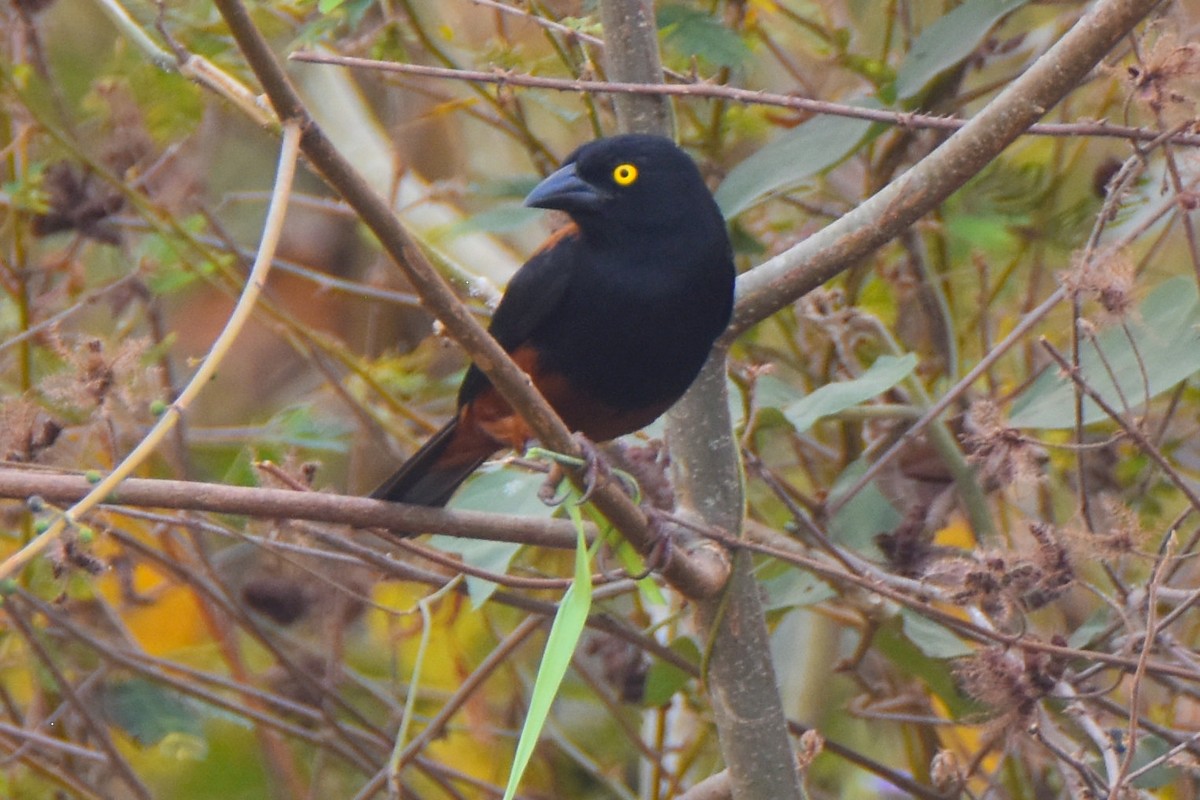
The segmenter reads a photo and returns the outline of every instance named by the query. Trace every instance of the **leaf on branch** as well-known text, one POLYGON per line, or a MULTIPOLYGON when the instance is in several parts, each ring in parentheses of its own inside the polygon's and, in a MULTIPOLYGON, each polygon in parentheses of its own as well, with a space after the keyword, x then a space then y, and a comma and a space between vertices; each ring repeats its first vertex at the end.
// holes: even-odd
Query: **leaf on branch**
POLYGON ((206 747, 201 716, 196 705, 164 687, 141 679, 131 679, 106 685, 98 694, 101 711, 106 719, 143 747, 155 746, 169 737, 183 737, 195 744, 189 750, 192 757, 201 758, 206 747))
POLYGON ((880 356, 863 375, 856 379, 825 385, 783 409, 783 414, 798 432, 805 432, 820 419, 859 404, 891 389, 915 370, 918 360, 915 354, 910 353, 900 357, 880 356))
MULTIPOLYGON (((1092 340, 1081 344, 1080 376, 1111 406, 1121 411, 1139 409, 1149 400, 1170 390, 1181 381, 1200 371, 1200 304, 1194 279, 1179 276, 1163 283, 1146 298, 1126 328, 1114 325, 1092 340)), ((1066 429, 1075 426, 1074 403, 1074 382, 1056 369, 1048 369, 1014 402, 1008 424, 1017 428, 1066 429)), ((1108 418, 1098 405, 1085 397, 1083 403, 1083 422, 1090 425, 1108 418)))
POLYGON ((922 32, 898 70, 895 87, 896 96, 902 100, 909 99, 918 93, 937 75, 968 57, 986 38, 997 21, 1007 14, 1025 5, 1029 0, 968 0, 932 24, 922 32))
MULTIPOLYGON (((743 161, 728 174, 715 193, 715 197, 724 215, 731 219, 769 195, 796 186, 840 162, 855 150, 872 125, 869 121, 845 117, 823 116, 811 120, 784 134, 743 161)), ((871 101, 856 103, 866 107, 878 106, 871 101)))
POLYGON ((709 15, 686 6, 670 4, 660 7, 656 16, 657 26, 662 33, 664 44, 686 58, 695 57, 717 67, 735 68, 746 61, 751 54, 750 49, 737 33, 709 15))
MULTIPOLYGON (((541 502, 536 493, 544 480, 544 475, 500 467, 485 466, 470 479, 451 504, 455 509, 510 513, 516 515, 546 518, 553 515, 555 509, 541 502)), ((469 566, 505 575, 522 545, 514 543, 476 540, 439 535, 430 538, 429 545, 443 551, 458 554, 469 566)), ((498 588, 497 584, 485 579, 468 575, 465 579, 474 610, 480 608, 498 588)))

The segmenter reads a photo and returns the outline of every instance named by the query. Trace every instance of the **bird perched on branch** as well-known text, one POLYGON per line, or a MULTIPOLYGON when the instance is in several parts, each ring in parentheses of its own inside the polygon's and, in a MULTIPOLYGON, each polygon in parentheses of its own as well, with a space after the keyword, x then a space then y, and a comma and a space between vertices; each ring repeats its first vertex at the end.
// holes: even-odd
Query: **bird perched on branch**
MULTIPOLYGON (((731 316, 735 271, 725 223, 693 160, 670 140, 650 135, 619 135, 582 145, 526 197, 526 206, 564 211, 572 220, 548 240, 513 276, 492 318, 490 332, 523 370, 568 426, 593 441, 605 441, 642 428, 664 413, 691 385, 731 316)), ((488 457, 506 447, 521 449, 531 437, 531 430, 473 364, 460 385, 457 415, 372 493, 373 498, 431 506, 444 506, 458 486, 488 457)))

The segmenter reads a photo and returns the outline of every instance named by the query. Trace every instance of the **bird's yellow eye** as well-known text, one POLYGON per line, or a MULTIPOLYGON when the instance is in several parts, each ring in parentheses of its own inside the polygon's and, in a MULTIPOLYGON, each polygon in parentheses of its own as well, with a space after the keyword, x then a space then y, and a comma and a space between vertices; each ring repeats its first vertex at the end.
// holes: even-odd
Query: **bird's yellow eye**
POLYGON ((612 173, 613 180, 620 186, 628 186, 632 184, 637 180, 638 172, 637 167, 630 163, 624 163, 615 167, 612 173))

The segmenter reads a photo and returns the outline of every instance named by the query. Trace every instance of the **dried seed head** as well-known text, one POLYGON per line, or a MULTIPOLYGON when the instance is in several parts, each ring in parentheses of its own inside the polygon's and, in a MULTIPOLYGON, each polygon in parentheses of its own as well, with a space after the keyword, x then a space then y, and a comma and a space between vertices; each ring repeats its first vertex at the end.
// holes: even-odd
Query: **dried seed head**
POLYGON ((1062 666, 1054 657, 1041 653, 1015 653, 999 647, 989 647, 959 661, 955 667, 955 672, 965 692, 974 699, 998 712, 1007 723, 1024 727, 1038 702, 1052 690, 1062 672, 1062 666))
POLYGON ((998 647, 990 647, 960 661, 955 668, 955 672, 967 694, 981 703, 997 711, 1014 712, 1023 717, 1031 712, 1039 694, 1032 689, 1024 673, 1024 664, 1011 654, 998 647))
POLYGON ((107 569, 107 564, 101 559, 93 555, 88 547, 79 541, 78 535, 68 534, 56 540, 48 555, 54 577, 59 578, 79 570, 92 575, 99 574, 107 569))
POLYGON ((1030 531, 1037 543, 1033 557, 1033 566, 1037 577, 1032 586, 1022 593, 1022 600, 1026 608, 1031 610, 1042 607, 1065 592, 1074 583, 1075 574, 1069 558, 1068 551, 1051 526, 1040 523, 1030 524, 1030 531))
POLYGON ((1134 98, 1157 114, 1176 109, 1186 116, 1193 116, 1197 98, 1197 78, 1200 74, 1200 45, 1189 42, 1181 45, 1172 32, 1162 34, 1147 52, 1139 65, 1129 67, 1127 72, 1134 92, 1134 98))
POLYGON ((895 573, 909 577, 917 577, 923 574, 933 552, 931 537, 926 528, 924 510, 915 504, 909 507, 904 520, 892 531, 880 534, 875 538, 875 542, 887 559, 892 569, 895 573))
POLYGON ((932 785, 939 793, 948 797, 958 796, 966 783, 962 768, 957 757, 952 751, 943 749, 937 752, 931 761, 930 774, 932 785))
POLYGON ((1060 279, 1067 290, 1077 299, 1094 299, 1100 303, 1107 315, 1118 320, 1129 316, 1134 307, 1135 264, 1124 251, 1106 251, 1094 254, 1090 259, 1078 258, 1070 271, 1063 274, 1060 279))
POLYGON ((799 745, 796 756, 798 770, 807 770, 817 756, 823 751, 825 741, 822 735, 815 729, 808 729, 799 737, 799 745))
POLYGON ((156 392, 150 369, 141 364, 150 342, 144 338, 125 339, 112 351, 100 339, 68 340, 53 337, 50 343, 58 355, 67 363, 68 369, 47 379, 42 386, 44 394, 58 402, 86 410, 109 405, 115 400, 126 408, 142 410, 149 405, 143 398, 156 392))
POLYGON ((1107 535, 1098 538, 1102 539, 1102 546, 1107 547, 1115 556, 1131 552, 1145 544, 1149 538, 1149 534, 1141 525, 1137 512, 1127 504, 1120 502, 1108 495, 1101 497, 1101 508, 1105 513, 1109 522, 1107 535))
POLYGON ((34 218, 32 222, 34 236, 47 236, 60 231, 73 230, 96 241, 114 245, 120 242, 119 232, 108 219, 124 206, 124 196, 101 182, 83 168, 65 161, 61 161, 48 166, 43 177, 43 187, 48 197, 49 211, 34 218))
POLYGON ((1102 494, 1099 501, 1099 507, 1102 512, 1103 527, 1094 532, 1079 524, 1069 526, 1062 531, 1064 543, 1077 559, 1116 559, 1136 553, 1146 545, 1150 535, 1142 528, 1136 511, 1107 494, 1102 494))
POLYGON ((1035 484, 1043 478, 1047 455, 1041 447, 1027 438, 1017 429, 1005 426, 999 408, 989 400, 981 400, 973 403, 967 415, 965 443, 970 448, 969 461, 980 466, 981 474, 996 486, 1035 484))
POLYGON ((257 577, 246 582, 242 589, 242 601, 249 608, 268 617, 277 624, 284 626, 293 624, 307 613, 316 599, 313 592, 307 590, 306 585, 290 577, 270 575, 257 577))
POLYGON ((62 425, 30 399, 23 397, 14 397, 0 403, 0 456, 9 461, 32 462, 38 459, 42 452, 54 444, 62 430, 62 425))
POLYGON ((585 651, 587 655, 598 658, 602 666, 604 681, 611 687, 615 689, 623 701, 629 703, 640 703, 644 697, 649 668, 649 663, 642 651, 630 644, 613 636, 605 635, 598 635, 588 641, 585 651))

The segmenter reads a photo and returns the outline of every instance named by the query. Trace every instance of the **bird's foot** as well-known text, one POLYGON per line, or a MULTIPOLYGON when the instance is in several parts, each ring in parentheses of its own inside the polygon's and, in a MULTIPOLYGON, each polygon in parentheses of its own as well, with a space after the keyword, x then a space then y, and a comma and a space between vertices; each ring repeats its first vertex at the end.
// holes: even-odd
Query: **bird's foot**
POLYGON ((569 492, 559 492, 558 488, 565 476, 564 465, 583 469, 583 491, 577 503, 586 503, 592 496, 596 488, 609 478, 616 478, 618 482, 636 501, 639 495, 637 484, 627 473, 612 468, 594 443, 581 434, 577 433, 573 436, 583 455, 581 459, 535 447, 537 454, 548 458, 551 463, 550 471, 539 492, 539 498, 548 505, 559 505, 567 499, 569 492))
POLYGON ((673 535, 660 524, 652 514, 650 522, 652 530, 655 534, 648 550, 642 552, 643 566, 641 571, 626 575, 632 580, 639 581, 655 573, 660 573, 669 566, 675 551, 673 535))

